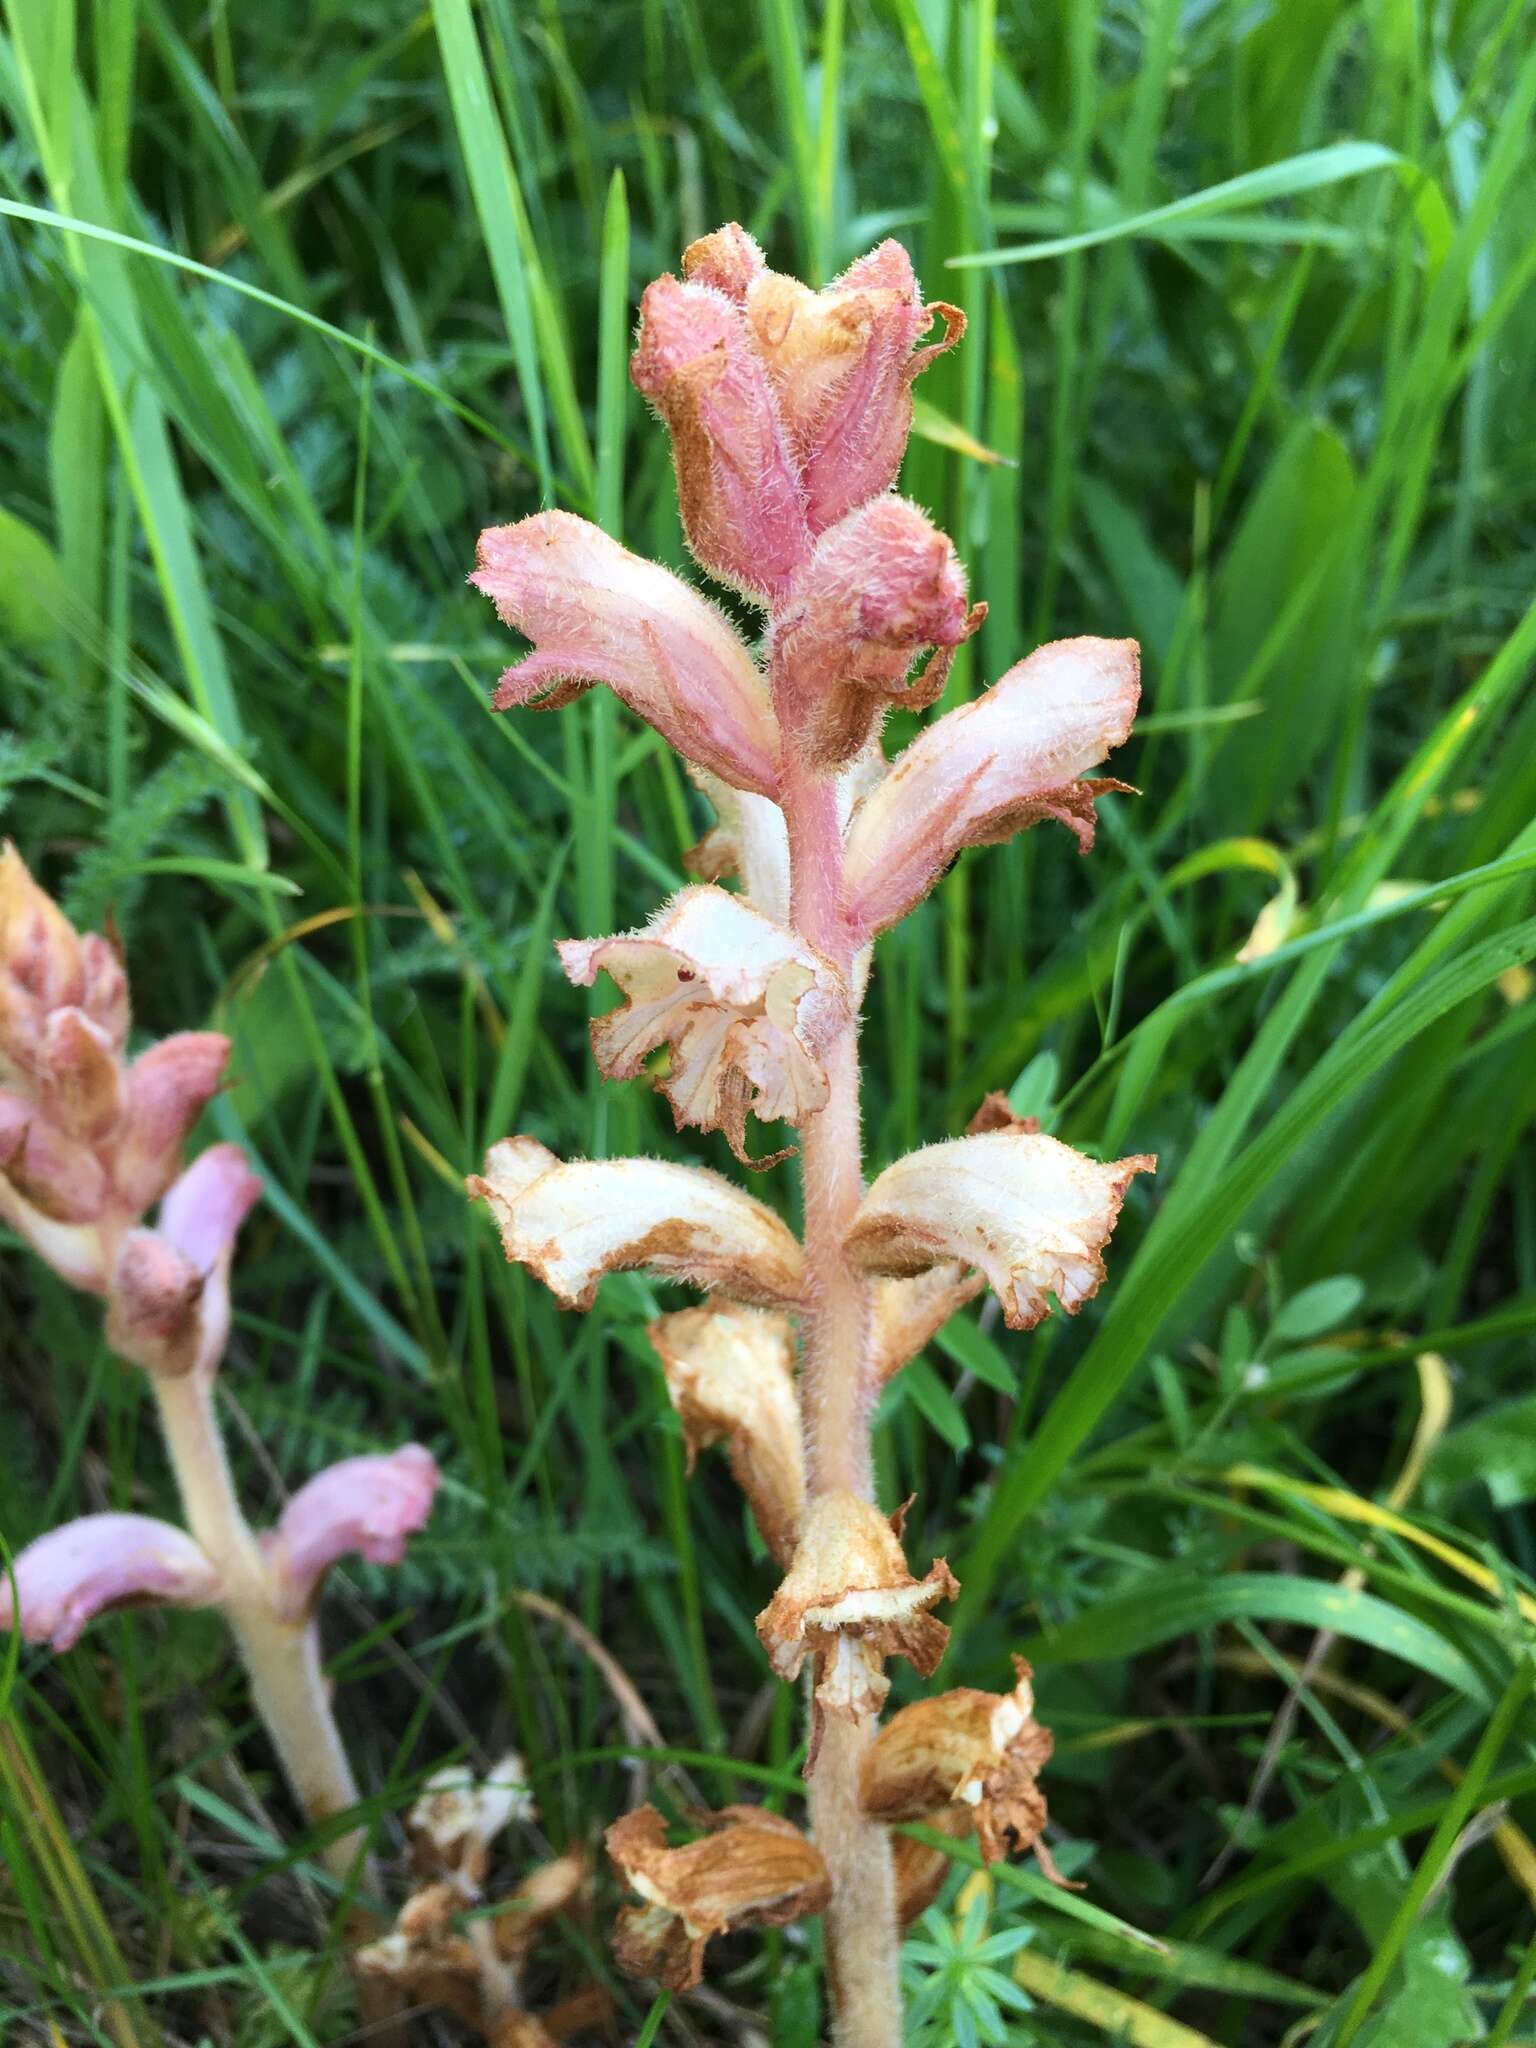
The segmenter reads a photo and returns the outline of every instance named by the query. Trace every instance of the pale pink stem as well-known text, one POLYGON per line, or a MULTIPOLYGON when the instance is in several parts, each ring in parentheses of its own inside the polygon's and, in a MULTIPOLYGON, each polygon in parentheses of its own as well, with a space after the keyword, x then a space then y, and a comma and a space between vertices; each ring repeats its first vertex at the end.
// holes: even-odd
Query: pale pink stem
MULTIPOLYGON (((191 1373, 178 1376, 151 1374, 164 1436, 190 1531, 221 1573, 224 1607, 251 1684, 252 1696, 296 1798, 310 1821, 320 1822, 357 1804, 359 1793, 333 1716, 320 1659, 317 1624, 311 1616, 285 1620, 270 1573, 237 1498, 213 1407, 211 1379, 191 1373)), ((338 1881, 345 1882, 356 1869, 364 1838, 360 1831, 349 1831, 320 1850, 321 1861, 338 1881)))
MULTIPOLYGON (((843 848, 834 782, 791 761, 780 769, 791 862, 791 917, 801 936, 841 970, 850 988, 850 1018, 826 1054, 829 1101, 801 1131, 807 1295, 801 1326, 801 1390, 808 1496, 843 1489, 873 1499, 870 1423, 876 1389, 869 1361, 870 1309, 868 1288, 841 1251, 862 1193, 857 1012, 852 1007, 854 949, 843 910, 843 848)), ((861 1758, 876 1732, 874 1717, 852 1723, 829 1717, 808 1792, 812 1830, 832 1876, 832 1898, 823 1919, 838 2048, 899 2048, 902 2027, 894 1877, 888 1831, 862 1814, 859 1786, 861 1758)))

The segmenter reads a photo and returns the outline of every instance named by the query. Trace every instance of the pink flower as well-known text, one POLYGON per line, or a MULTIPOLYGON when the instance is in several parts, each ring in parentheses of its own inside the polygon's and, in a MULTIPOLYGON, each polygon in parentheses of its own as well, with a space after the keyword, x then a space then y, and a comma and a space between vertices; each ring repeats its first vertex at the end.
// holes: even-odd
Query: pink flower
POLYGON ((237 1233, 263 1186, 237 1145, 221 1144, 209 1148, 181 1175, 162 1201, 157 1229, 132 1229, 122 1239, 108 1291, 108 1339, 121 1355, 148 1371, 173 1376, 215 1372, 227 1345, 230 1319, 229 1276, 237 1233))
POLYGON ((751 279, 744 304, 757 353, 765 365, 804 484, 811 533, 819 535, 853 509, 888 489, 898 474, 911 426, 913 380, 931 361, 961 340, 966 322, 958 308, 940 303, 925 308, 906 250, 889 239, 853 264, 842 277, 819 294, 792 277, 768 271, 751 279), (946 325, 942 342, 914 352, 914 344, 931 326, 936 311, 946 325))
POLYGON ((421 1529, 429 1518, 440 1478, 436 1461, 422 1445, 410 1443, 387 1455, 364 1455, 342 1461, 321 1472, 294 1495, 264 1543, 279 1603, 291 1619, 298 1619, 314 1605, 325 1572, 343 1556, 354 1552, 377 1564, 397 1564, 403 1559, 407 1538, 421 1529))
POLYGON ((772 797, 777 791, 778 737, 765 683, 739 636, 715 606, 669 571, 632 554, 590 522, 562 512, 549 512, 481 533, 472 584, 492 598, 503 621, 535 642, 535 652, 504 673, 492 704, 498 710, 534 703, 538 709, 558 709, 595 681, 606 683, 688 760, 739 788, 772 797))
POLYGON ((741 308, 721 292, 664 275, 643 294, 637 347, 631 363, 632 380, 665 421, 672 437, 680 507, 691 550, 709 572, 753 596, 771 598, 780 593, 811 549, 800 476, 781 424, 767 370, 754 350, 741 308))
POLYGON ((161 1198, 177 1174, 186 1137, 221 1083, 229 1052, 229 1040, 219 1033, 181 1032, 158 1042, 135 1060, 127 1070, 124 1124, 116 1148, 114 1179, 126 1204, 137 1214, 161 1198))
MULTIPOLYGON (((27 1546, 15 1560, 14 1573, 22 1636, 31 1643, 49 1642, 57 1652, 70 1649, 94 1616, 110 1609, 151 1602, 198 1608, 215 1602, 219 1595, 219 1576, 212 1562, 190 1536, 164 1522, 135 1514, 99 1513, 70 1521, 27 1546)), ((8 1581, 0 1576, 0 1627, 17 1627, 16 1604, 8 1581)))
POLYGON ((956 647, 981 625, 986 606, 968 604, 966 579, 952 544, 913 503, 885 494, 852 512, 824 535, 775 620, 772 668, 776 705, 783 731, 821 770, 841 767, 861 751, 892 701, 914 710, 931 704, 943 690, 956 647), (910 686, 907 676, 919 651, 932 647, 936 653, 910 686))
POLYGON ((1076 780, 1128 738, 1139 699, 1139 655, 1134 641, 1079 638, 1050 643, 1010 669, 991 689, 937 721, 900 755, 854 816, 848 833, 845 878, 849 920, 861 941, 891 926, 916 905, 964 846, 999 842, 1046 818, 1057 818, 1074 831, 1084 852, 1093 843, 1095 796, 1125 784, 1076 780))

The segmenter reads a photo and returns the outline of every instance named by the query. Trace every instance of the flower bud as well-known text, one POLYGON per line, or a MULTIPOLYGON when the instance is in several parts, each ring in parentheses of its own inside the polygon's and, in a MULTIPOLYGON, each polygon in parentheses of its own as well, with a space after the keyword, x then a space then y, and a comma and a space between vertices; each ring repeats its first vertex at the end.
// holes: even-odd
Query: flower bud
POLYGON ((805 1282, 801 1245, 775 1213, 719 1175, 704 1169, 640 1158, 563 1163, 531 1137, 498 1141, 487 1154, 485 1173, 465 1182, 470 1198, 485 1200, 497 1219, 506 1258, 530 1267, 565 1307, 588 1310, 605 1273, 639 1269, 769 1307, 796 1304, 805 1282))
POLYGON ((121 957, 114 942, 101 934, 89 933, 82 936, 80 942, 84 987, 80 1006, 92 1023, 100 1029, 114 1052, 121 1053, 127 1037, 131 1015, 127 978, 121 957))
POLYGON ((438 1467, 429 1450, 409 1443, 390 1455, 363 1455, 336 1463, 319 1474, 295 1494, 263 1544, 280 1607, 289 1620, 299 1620, 314 1607, 325 1572, 343 1556, 354 1552, 377 1564, 400 1564, 408 1537, 421 1529, 429 1518, 439 1480, 438 1467))
POLYGON ((229 1277, 237 1233, 263 1185, 237 1145, 221 1144, 208 1148, 175 1182, 162 1201, 156 1229, 131 1229, 122 1240, 108 1290, 107 1338, 120 1355, 149 1372, 175 1377, 216 1372, 227 1346, 230 1318, 229 1277))
POLYGON ((752 596, 770 600, 780 594, 811 549, 800 477, 783 431, 768 375, 754 350, 741 309, 721 292, 664 275, 645 290, 631 374, 634 384, 653 405, 671 432, 681 515, 691 550, 705 570, 752 596))
POLYGON ((919 902, 963 847, 999 842, 1048 817, 1066 823, 1086 853, 1094 837, 1094 798, 1125 784, 1074 780, 1128 738, 1139 699, 1139 656, 1135 642, 1086 638, 1050 643, 1007 672, 991 689, 932 724, 900 755, 857 813, 848 832, 845 872, 849 919, 864 940, 893 925, 919 902))
POLYGON ((694 241, 684 252, 682 266, 685 282, 712 288, 737 304, 744 303, 751 283, 767 269, 763 252, 753 237, 733 221, 711 234, 694 241))
POLYGON ((1115 1226, 1127 1187, 1136 1173, 1155 1170, 1155 1156, 1136 1155, 1112 1162, 1097 1162, 1044 1134, 1001 1129, 925 1147, 899 1160, 876 1178, 863 1199, 844 1245, 852 1263, 866 1271, 899 1277, 921 1274, 943 1261, 956 1260, 979 1267, 998 1296, 1009 1328, 1031 1329, 1049 1313, 1051 1294, 1070 1315, 1095 1293, 1106 1275, 1102 1252, 1115 1226))
POLYGON ((794 1334, 787 1318, 725 1302, 686 1310, 653 1320, 647 1332, 662 1363, 669 1396, 682 1424, 690 1475, 699 1450, 726 1441, 732 1473, 747 1499, 765 1544, 783 1567, 791 1560, 803 1509, 805 1491, 799 1405, 794 1381, 794 1334))
POLYGON ((1044 1827, 1048 1811, 1036 1779, 1052 1754, 1052 1734, 1035 1720, 1029 1665, 1015 1658, 1016 1687, 1003 1696, 972 1688, 961 1688, 914 1702, 890 1718, 863 1757, 860 1792, 866 1814, 885 1822, 926 1821, 945 1810, 967 1814, 973 1822, 983 1858, 988 1863, 1034 1846, 1044 1827))
POLYGON ((129 1066, 125 1080, 126 1099, 121 1134, 114 1151, 113 1177, 124 1206, 137 1217, 165 1193, 178 1173, 186 1137, 221 1083, 231 1044, 221 1033, 183 1031, 156 1043, 129 1066))
POLYGON ((701 1982, 705 1950, 712 1937, 739 1929, 782 1925, 824 1910, 830 1896, 830 1878, 820 1852, 792 1822, 762 1809, 739 1805, 697 1817, 710 1832, 682 1848, 668 1848, 662 1815, 648 1804, 624 1816, 607 1830, 605 1839, 610 1857, 645 1904, 622 1911, 615 1929, 614 1948, 619 1966, 633 1976, 653 1979, 676 1992, 689 1989, 701 1982))
POLYGON ((795 583, 776 623, 772 666, 775 703, 782 729, 817 769, 841 768, 866 746, 891 701, 913 710, 926 708, 942 693, 956 648, 980 626, 986 607, 968 605, 966 580, 952 544, 915 505, 888 494, 854 510, 820 538, 810 562, 795 583), (906 682, 914 659, 922 648, 934 648, 934 656, 914 682, 906 682))
POLYGON ((931 1675, 942 1655, 950 1632, 928 1610, 959 1591, 945 1560, 936 1559, 924 1579, 916 1580, 907 1567, 896 1526, 869 1502, 847 1492, 832 1491, 814 1498, 806 1509, 796 1550, 785 1578, 768 1607, 757 1617, 756 1630, 775 1672, 787 1681, 797 1677, 807 1656, 814 1660, 816 1679, 811 1765, 819 1744, 821 1715, 857 1720, 879 1712, 890 1688, 883 1667, 890 1656, 902 1656, 923 1676, 931 1675))
POLYGON ((56 1008, 80 1003, 85 993, 85 972, 79 939, 61 910, 32 878, 14 845, 7 840, 0 848, 0 1080, 9 1072, 27 1074, 34 1070, 48 1016, 56 1008))
POLYGON ((630 1079, 640 1073, 649 1054, 663 1042, 672 1049, 671 1068, 657 1083, 672 1105, 676 1125, 723 1131, 738 1159, 749 1165, 770 1166, 788 1153, 753 1162, 745 1149, 745 1116, 801 1125, 824 1105, 828 1091, 822 1050, 847 1017, 847 999, 837 973, 788 930, 775 924, 741 899, 715 887, 692 887, 679 892, 641 930, 604 939, 558 942, 560 960, 573 984, 591 987, 599 971, 606 971, 626 995, 625 1005, 593 1023, 591 1035, 598 1066, 609 1078, 630 1079))
POLYGON ((70 1136, 94 1144, 102 1142, 119 1122, 124 1110, 123 1074, 117 1050, 108 1031, 92 1020, 82 1007, 66 1006, 51 1011, 41 1032, 36 1069, 39 1105, 47 1118, 70 1136))
POLYGON ((561 708, 595 681, 607 684, 686 759, 738 788, 773 797, 777 790, 778 736, 765 684, 740 636, 714 605, 665 568, 633 555, 592 523, 563 512, 549 512, 481 533, 471 584, 492 598, 502 621, 534 642, 535 652, 504 672, 491 704, 496 711, 528 705, 545 710, 561 708))
POLYGON ((842 277, 819 294, 792 277, 768 271, 753 279, 747 293, 746 316, 758 354, 766 367, 804 483, 809 530, 819 536, 854 508, 888 490, 898 474, 911 427, 913 380, 931 361, 962 339, 966 321, 958 308, 940 303, 925 308, 905 249, 889 239, 857 261, 842 277), (913 343, 930 328, 936 312, 946 327, 943 341, 913 353, 913 343))
MULTIPOLYGON (((27 1546, 13 1562, 21 1633, 29 1643, 49 1642, 57 1652, 72 1648, 91 1619, 110 1609, 151 1602, 193 1607, 211 1604, 219 1595, 219 1576, 213 1564, 189 1535, 163 1522, 134 1514, 100 1513, 70 1521, 27 1546)), ((17 1628, 17 1613, 8 1580, 0 1576, 0 1627, 17 1628)))

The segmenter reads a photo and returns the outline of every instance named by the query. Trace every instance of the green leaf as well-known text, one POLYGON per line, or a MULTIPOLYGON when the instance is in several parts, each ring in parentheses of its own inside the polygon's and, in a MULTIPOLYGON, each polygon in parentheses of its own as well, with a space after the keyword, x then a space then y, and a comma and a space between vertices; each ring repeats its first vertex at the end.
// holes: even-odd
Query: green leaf
POLYGON ((1356 178, 1373 171, 1398 166, 1404 161, 1398 153, 1372 141, 1344 141, 1253 170, 1167 204, 1109 225, 1070 235, 993 251, 974 252, 948 259, 950 268, 984 267, 1038 261, 1129 237, 1161 236, 1169 229, 1211 214, 1264 204, 1356 178))
POLYGON ((1295 1345, 1334 1328, 1354 1315, 1364 1298, 1364 1284, 1355 1276, 1339 1275, 1313 1283, 1288 1299, 1281 1307, 1270 1327, 1271 1339, 1295 1345))
POLYGON ((0 631, 12 644, 29 651, 47 646, 62 630, 69 610, 69 591, 58 559, 50 545, 32 527, 5 509, 0 507, 0 631))

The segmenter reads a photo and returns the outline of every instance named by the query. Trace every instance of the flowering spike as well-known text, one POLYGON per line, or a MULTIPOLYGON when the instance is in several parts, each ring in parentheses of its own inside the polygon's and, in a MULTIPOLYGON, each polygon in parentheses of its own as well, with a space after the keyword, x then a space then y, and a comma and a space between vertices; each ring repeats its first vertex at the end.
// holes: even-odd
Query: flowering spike
POLYGON ((905 249, 889 239, 864 256, 826 290, 817 293, 794 278, 768 271, 752 280, 746 299, 747 320, 781 408, 789 439, 805 479, 807 514, 812 532, 819 535, 853 509, 888 489, 898 474, 911 426, 913 380, 929 362, 962 339, 966 322, 958 308, 940 303, 925 308, 905 249), (913 353, 913 343, 930 328, 937 312, 946 329, 941 343, 913 353))
POLYGON ((562 965, 573 984, 591 986, 600 970, 608 973, 627 997, 625 1005, 592 1024, 592 1041, 599 1068, 611 1078, 632 1079, 658 1044, 668 1043, 674 1059, 659 1085, 671 1104, 677 1125, 723 1130, 740 1161, 767 1166, 786 1154, 752 1163, 745 1152, 745 1119, 749 1108, 761 1120, 803 1124, 827 1099, 822 1047, 847 1016, 847 998, 835 971, 788 932, 743 901, 718 888, 694 886, 671 898, 643 929, 606 939, 557 943, 562 965))
POLYGON ((668 570, 632 554, 591 522, 554 510, 481 533, 472 584, 492 599, 502 620, 534 642, 535 652, 504 672, 492 702, 496 711, 530 704, 539 709, 558 709, 595 681, 605 683, 689 761, 718 774, 734 786, 772 797, 777 789, 777 734, 765 684, 738 634, 716 607, 668 570))
POLYGON ((741 308, 721 291, 663 276, 643 294, 637 344, 631 363, 632 380, 665 421, 672 438, 680 508, 690 547, 704 569, 751 596, 765 600, 777 596, 809 554, 811 537, 805 521, 803 485, 781 425, 769 376, 754 349, 741 308))
POLYGON ((647 1331, 662 1363, 669 1395, 682 1424, 690 1474, 699 1450, 724 1440, 728 1445, 732 1473, 748 1501, 765 1544, 782 1567, 790 1563, 803 1511, 805 1487, 800 1415, 794 1380, 794 1338, 787 1318, 725 1301, 709 1307, 684 1310, 653 1320, 647 1331))
POLYGON ((491 1146, 484 1176, 471 1176, 466 1185, 472 1199, 484 1199, 496 1217, 507 1259, 529 1266, 567 1308, 590 1309, 600 1278, 608 1272, 641 1269, 706 1289, 718 1288, 754 1305, 794 1305, 804 1282, 801 1246, 776 1214, 712 1171, 645 1159, 563 1163, 535 1140, 521 1136, 491 1146))
POLYGON ((847 1253, 863 1270, 895 1276, 919 1274, 944 1261, 959 1259, 979 1266, 1001 1301, 1009 1328, 1030 1329, 1048 1314, 1050 1293, 1070 1315, 1095 1293, 1105 1277, 1102 1250, 1113 1231, 1127 1186, 1136 1173, 1155 1170, 1156 1157, 1141 1154, 1102 1164, 1041 1133, 1000 1130, 923 1148, 901 1159, 879 1176, 864 1197, 847 1240, 847 1253))
POLYGON ((1093 797, 1124 784, 1075 781, 1129 736, 1139 698, 1139 661, 1136 642, 1084 638, 1049 643, 1009 671, 993 688, 932 724, 898 759, 854 819, 847 843, 845 880, 850 920, 865 939, 892 925, 916 905, 964 846, 998 842, 1050 816, 1070 825, 1085 852, 1093 841, 1093 797))
MULTIPOLYGON (((209 1605, 219 1598, 219 1573, 192 1537, 164 1522, 131 1513, 98 1513, 73 1520, 35 1540, 20 1553, 13 1565, 22 1637, 33 1643, 49 1642, 57 1652, 71 1649, 91 1620, 108 1609, 151 1602, 193 1607, 209 1605)), ((16 1628, 18 1619, 9 1582, 0 1575, 0 1627, 16 1628)))
POLYGON ((927 707, 942 691, 954 650, 979 627, 986 608, 968 606, 966 580, 951 543, 914 504, 886 495, 852 512, 823 536, 776 619, 773 647, 774 697, 782 727, 818 771, 841 767, 865 748, 891 700, 913 710, 927 707), (922 648, 934 648, 935 657, 917 680, 907 683, 913 660, 922 648))
POLYGON ((645 1904, 621 1912, 615 1935, 615 1953, 620 1966, 633 1975, 656 1980, 678 1992, 701 1982, 704 1952, 711 1938, 738 1928, 782 1925, 823 1910, 830 1890, 826 1866, 818 1850, 791 1821, 760 1808, 735 1806, 697 1817, 710 1832, 681 1848, 668 1848, 662 1815, 648 1804, 611 1825, 604 1836, 610 1857, 645 1904))

